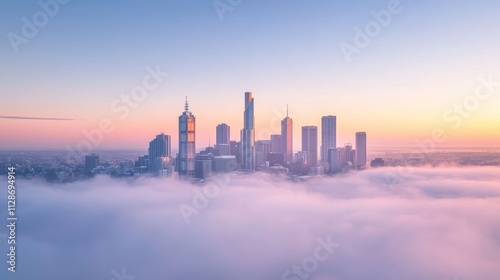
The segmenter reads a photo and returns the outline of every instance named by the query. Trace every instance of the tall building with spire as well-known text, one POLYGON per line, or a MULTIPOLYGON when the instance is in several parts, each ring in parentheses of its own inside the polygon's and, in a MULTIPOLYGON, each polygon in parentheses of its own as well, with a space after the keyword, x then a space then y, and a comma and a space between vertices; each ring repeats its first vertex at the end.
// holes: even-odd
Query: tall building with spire
POLYGON ((288 115, 288 104, 287 106, 287 116, 282 120, 281 125, 281 132, 282 148, 282 152, 284 155, 284 164, 288 164, 293 162, 293 120, 288 115))
POLYGON ((329 149, 337 149, 336 138, 336 116, 323 116, 321 120, 321 159, 324 167, 328 167, 328 159, 329 149))
POLYGON ((195 116, 189 111, 188 102, 186 96, 185 107, 184 111, 179 117, 179 152, 177 160, 178 171, 181 176, 194 176, 196 150, 195 145, 195 116))
POLYGON ((244 170, 251 171, 255 170, 255 130, 254 107, 254 100, 252 96, 252 92, 245 92, 245 100, 244 121, 244 125, 241 131, 241 150, 242 164, 242 169, 244 170))

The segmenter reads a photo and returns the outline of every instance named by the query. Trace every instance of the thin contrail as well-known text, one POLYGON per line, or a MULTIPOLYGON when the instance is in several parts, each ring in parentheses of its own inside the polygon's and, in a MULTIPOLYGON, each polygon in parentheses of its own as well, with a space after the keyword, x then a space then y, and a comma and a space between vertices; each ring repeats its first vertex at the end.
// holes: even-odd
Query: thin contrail
POLYGON ((62 118, 47 118, 35 117, 17 116, 0 116, 0 119, 10 119, 29 120, 40 120, 59 121, 74 121, 78 119, 62 118))

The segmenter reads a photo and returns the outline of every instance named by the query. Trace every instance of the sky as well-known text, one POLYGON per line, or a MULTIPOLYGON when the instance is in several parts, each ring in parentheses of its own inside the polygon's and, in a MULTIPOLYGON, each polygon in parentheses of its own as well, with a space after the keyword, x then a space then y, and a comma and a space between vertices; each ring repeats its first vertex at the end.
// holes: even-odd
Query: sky
MULTIPOLYGON (((18 265, 16 274, 0 269, 1 279, 72 279, 76 280, 97 279, 123 280, 128 279, 225 279, 342 280, 346 279, 375 280, 423 279, 460 280, 476 279, 495 280, 500 279, 500 226, 498 222, 500 210, 499 167, 441 167, 372 169, 329 178, 317 178, 299 184, 262 174, 222 176, 202 187, 178 180, 162 180, 145 177, 129 181, 100 176, 93 179, 56 186, 38 180, 19 180, 17 197, 22 197, 22 207, 18 208, 18 265), (308 278, 289 272, 297 266, 308 278)), ((0 236, 0 250, 7 252, 6 236, 0 236)), ((0 200, 0 207, 6 207, 6 200, 0 200)))
POLYGON ((280 134, 279 120, 285 117, 287 103, 294 122, 294 150, 300 150, 300 126, 320 124, 321 115, 337 115, 338 143, 353 143, 356 131, 367 131, 368 147, 415 146, 415 142, 430 139, 436 129, 442 131, 446 139, 438 143, 442 146, 497 147, 500 139, 500 72, 497 61, 500 56, 500 37, 496 28, 500 23, 498 1, 459 1, 401 0, 398 5, 386 0, 360 1, 249 1, 220 1, 218 5, 234 5, 224 12, 217 11, 213 1, 194 0, 172 1, 68 1, 54 2, 48 0, 50 14, 43 23, 44 9, 38 1, 0 1, 0 149, 52 149, 64 147, 76 148, 82 141, 93 140, 93 148, 137 148, 146 150, 149 141, 162 132, 172 136, 173 150, 177 149, 178 116, 182 113, 186 95, 191 110, 197 119, 197 149, 215 143, 215 125, 225 122, 231 126, 231 139, 237 141, 243 124, 244 92, 252 90, 255 100, 256 140, 267 140, 270 134, 280 134), (161 73, 138 102, 124 103, 122 98, 129 96, 152 72, 161 73), (366 33, 376 18, 388 13, 391 17, 368 35, 369 43, 360 44, 358 29, 366 33), (23 34, 26 23, 39 22, 37 31, 23 34), (7 116, 71 119, 65 120, 12 119, 7 116), (341 46, 355 46, 358 52, 346 55, 341 46), (456 108, 464 105, 461 114, 456 108))

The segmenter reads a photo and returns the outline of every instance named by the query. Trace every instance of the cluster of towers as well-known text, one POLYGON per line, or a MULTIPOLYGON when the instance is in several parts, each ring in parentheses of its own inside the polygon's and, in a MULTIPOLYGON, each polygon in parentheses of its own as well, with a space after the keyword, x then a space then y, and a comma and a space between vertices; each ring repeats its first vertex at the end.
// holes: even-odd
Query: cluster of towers
POLYGON ((321 139, 318 138, 318 126, 302 126, 302 150, 296 153, 293 152, 293 119, 287 115, 281 122, 281 134, 274 134, 267 140, 255 140, 255 131, 254 100, 251 92, 245 92, 243 127, 240 132, 240 141, 230 141, 230 128, 225 122, 216 126, 216 143, 214 147, 209 147, 197 154, 196 149, 196 118, 189 110, 187 98, 185 104, 184 111, 179 117, 179 150, 176 157, 172 159, 171 150, 171 137, 162 133, 150 142, 148 155, 139 158, 139 165, 143 164, 151 172, 160 177, 170 176, 174 171, 178 171, 179 176, 205 178, 210 176, 212 172, 226 172, 235 170, 252 171, 278 166, 285 167, 298 166, 312 174, 333 173, 343 172, 347 169, 366 169, 366 132, 357 132, 355 140, 356 145, 354 150, 351 144, 346 144, 342 147, 337 147, 336 116, 323 116, 321 120, 321 139), (321 145, 318 151, 318 144, 320 139, 321 145))

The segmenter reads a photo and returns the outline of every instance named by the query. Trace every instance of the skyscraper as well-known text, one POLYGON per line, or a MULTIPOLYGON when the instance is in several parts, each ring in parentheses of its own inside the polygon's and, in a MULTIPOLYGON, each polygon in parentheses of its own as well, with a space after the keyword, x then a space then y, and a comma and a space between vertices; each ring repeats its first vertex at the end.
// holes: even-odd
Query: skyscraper
POLYGON ((337 148, 336 143, 336 116, 323 116, 321 122, 321 159, 324 166, 328 165, 328 150, 331 148, 337 148))
POLYGON ((367 164, 366 165, 367 159, 367 139, 366 132, 356 132, 356 156, 355 163, 356 167, 360 169, 365 169, 367 164))
POLYGON ((229 144, 230 142, 230 128, 227 124, 223 123, 216 126, 216 144, 229 144))
POLYGON ((216 147, 219 151, 220 155, 230 155, 231 153, 230 140, 230 128, 227 124, 224 123, 220 124, 216 127, 216 147))
POLYGON ((284 160, 285 164, 288 164, 293 162, 293 120, 288 115, 288 106, 287 109, 287 116, 282 120, 281 125, 281 133, 282 147, 282 151, 284 155, 284 160))
POLYGON ((330 148, 328 151, 328 167, 329 165, 328 172, 330 174, 334 174, 340 172, 342 168, 341 161, 341 155, 342 151, 338 149, 334 148, 330 148))
POLYGON ((209 153, 207 154, 201 154, 201 153, 195 156, 195 172, 194 177, 200 179, 206 179, 212 176, 213 155, 209 153))
POLYGON ((241 148, 242 158, 241 158, 243 170, 251 171, 255 170, 255 130, 254 121, 255 123, 254 114, 254 100, 251 92, 245 92, 245 100, 244 121, 244 125, 241 131, 241 148))
POLYGON ((271 141, 269 140, 259 140, 255 142, 256 164, 256 168, 261 167, 265 165, 267 160, 267 156, 271 151, 271 141))
POLYGON ((354 158, 352 156, 353 152, 352 145, 351 143, 348 143, 344 144, 344 151, 343 149, 344 154, 342 157, 343 160, 342 165, 344 166, 349 164, 353 165, 354 158))
POLYGON ((194 175, 195 159, 196 152, 195 149, 195 116, 189 111, 187 98, 186 96, 185 108, 184 112, 179 117, 179 151, 178 158, 177 162, 179 175, 190 176, 194 175))
POLYGON ((281 135, 279 134, 274 134, 272 135, 271 136, 271 152, 277 153, 281 153, 282 151, 282 144, 281 135))
POLYGON ((171 137, 170 135, 166 135, 162 133, 158 135, 149 143, 148 156, 149 154, 149 159, 158 157, 162 157, 171 156, 171 137))
POLYGON ((171 157, 171 137, 162 133, 155 137, 149 144, 148 152, 149 158, 149 171, 155 175, 155 176, 159 176, 159 171, 163 169, 163 166, 165 161, 164 157, 171 157))
POLYGON ((308 158, 308 162, 309 166, 317 166, 318 164, 318 131, 317 126, 303 126, 302 129, 302 151, 303 151, 307 152, 308 158))

